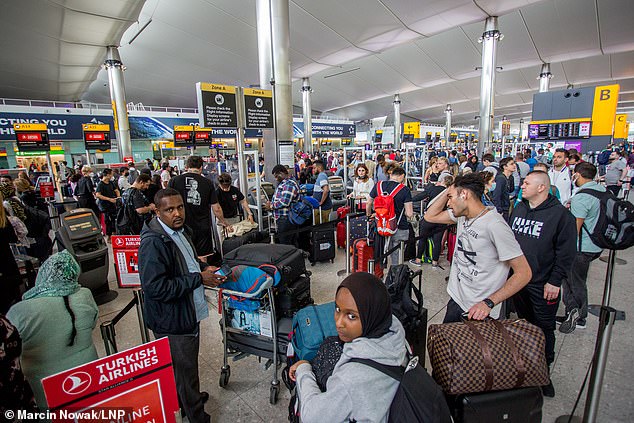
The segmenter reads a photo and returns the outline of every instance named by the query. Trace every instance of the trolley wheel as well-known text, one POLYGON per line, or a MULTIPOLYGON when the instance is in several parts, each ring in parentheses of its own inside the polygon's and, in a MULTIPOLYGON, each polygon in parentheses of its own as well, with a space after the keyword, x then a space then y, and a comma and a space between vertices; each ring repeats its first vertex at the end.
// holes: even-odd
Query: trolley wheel
POLYGON ((277 403, 279 394, 279 385, 272 385, 270 388, 270 400, 269 398, 270 404, 274 404, 273 405, 277 403))
POLYGON ((334 263, 334 259, 329 260, 332 262, 330 263, 334 263))
POLYGON ((315 262, 311 262, 311 266, 315 266, 316 263, 315 262))
POLYGON ((219 386, 224 389, 227 385, 229 381, 230 375, 230 368, 228 365, 226 369, 225 368, 221 369, 221 372, 219 380, 219 386))

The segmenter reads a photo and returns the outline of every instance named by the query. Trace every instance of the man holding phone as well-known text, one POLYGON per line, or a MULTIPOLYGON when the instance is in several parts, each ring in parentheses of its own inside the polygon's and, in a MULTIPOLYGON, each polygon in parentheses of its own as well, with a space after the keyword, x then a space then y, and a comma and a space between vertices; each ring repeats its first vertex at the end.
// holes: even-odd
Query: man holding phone
POLYGON ((210 315, 204 296, 203 285, 212 287, 219 286, 226 278, 215 273, 218 269, 201 262, 197 259, 198 255, 190 236, 190 230, 185 225, 185 207, 181 193, 171 188, 161 190, 155 195, 156 216, 143 227, 139 252, 139 270, 142 288, 145 295, 144 310, 147 325, 154 333, 157 339, 166 336, 169 340, 178 395, 182 409, 191 423, 208 423, 211 417, 204 411, 204 403, 209 399, 209 394, 200 390, 198 367, 199 343, 199 322, 210 315))

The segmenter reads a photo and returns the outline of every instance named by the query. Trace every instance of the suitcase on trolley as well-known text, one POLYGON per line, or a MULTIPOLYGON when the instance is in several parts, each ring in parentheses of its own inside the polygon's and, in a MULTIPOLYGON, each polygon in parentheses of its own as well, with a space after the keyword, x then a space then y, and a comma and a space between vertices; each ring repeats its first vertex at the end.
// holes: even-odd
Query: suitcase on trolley
MULTIPOLYGON (((268 359, 273 359, 273 344, 272 339, 253 334, 229 332, 228 330, 227 335, 227 343, 226 347, 232 350, 240 353, 249 354, 268 359)), ((278 358, 279 362, 284 362, 286 359, 286 353, 289 341, 289 334, 292 328, 292 320, 289 318, 282 318, 277 322, 278 358)))
POLYGON ((540 387, 530 387, 517 389, 471 394, 465 394, 454 397, 453 396, 446 398, 455 423, 505 423, 509 422, 518 423, 541 423, 542 417, 543 396, 540 387))
POLYGON ((292 317, 301 309, 313 303, 314 302, 311 296, 311 287, 310 278, 306 276, 302 276, 286 286, 283 286, 278 289, 275 294, 277 316, 282 317, 292 317))
POLYGON ((263 231, 259 231, 255 228, 248 232, 247 232, 240 236, 235 236, 228 238, 224 239, 222 243, 222 253, 227 254, 232 251, 241 246, 247 244, 264 243, 268 243, 269 239, 268 233, 263 231))
POLYGON ((311 275, 306 269, 305 256, 303 251, 293 246, 281 244, 248 244, 241 246, 225 255, 224 262, 231 267, 239 265, 244 265, 257 267, 263 264, 271 264, 279 269, 281 276, 281 285, 285 286, 292 283, 302 275, 311 275))
MULTIPOLYGON (((352 272, 368 272, 368 261, 374 258, 374 248, 368 245, 367 238, 363 238, 354 241, 352 248, 351 269, 352 272)), ((375 269, 374 273, 378 278, 383 278, 383 271, 379 263, 375 263, 375 269)))

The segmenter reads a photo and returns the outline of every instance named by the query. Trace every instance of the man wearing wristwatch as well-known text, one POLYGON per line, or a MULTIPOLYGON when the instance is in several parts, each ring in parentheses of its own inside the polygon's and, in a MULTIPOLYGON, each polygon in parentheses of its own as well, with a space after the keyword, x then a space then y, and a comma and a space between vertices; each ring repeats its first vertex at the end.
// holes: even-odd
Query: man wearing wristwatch
POLYGON ((457 224, 457 239, 448 284, 447 291, 451 298, 448 303, 444 323, 460 321, 463 313, 468 313, 469 319, 482 320, 489 316, 497 319, 500 314, 500 304, 523 288, 531 279, 531 270, 525 257, 509 226, 504 219, 495 209, 484 206, 481 201, 484 190, 484 182, 481 174, 474 173, 456 177, 453 185, 437 196, 437 200, 430 205, 424 217, 429 223, 448 224, 457 224), (509 278, 509 272, 512 268, 513 274, 509 278))

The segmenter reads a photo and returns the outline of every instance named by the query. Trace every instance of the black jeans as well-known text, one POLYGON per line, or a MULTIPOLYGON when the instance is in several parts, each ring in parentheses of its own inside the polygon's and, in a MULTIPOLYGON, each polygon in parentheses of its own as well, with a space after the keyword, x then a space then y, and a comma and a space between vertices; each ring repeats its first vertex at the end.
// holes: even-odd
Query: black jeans
POLYGON ((282 216, 277 219, 277 242, 281 244, 292 245, 296 246, 297 233, 286 235, 284 233, 289 231, 296 230, 297 226, 290 222, 287 216, 282 216))
POLYGON ((176 385, 179 402, 182 410, 191 423, 210 423, 210 417, 204 410, 204 404, 201 397, 198 364, 200 335, 179 335, 159 334, 155 333, 156 340, 167 335, 169 340, 176 385))
POLYGON ((447 308, 443 323, 448 323, 459 322, 463 321, 462 314, 467 312, 461 308, 453 299, 450 299, 447 304, 447 308))
POLYGON ((547 364, 549 365, 554 361, 555 355, 555 337, 556 321, 555 319, 561 295, 555 301, 548 301, 543 298, 544 294, 544 285, 537 285, 529 284, 513 296, 513 303, 518 316, 541 328, 545 336, 545 349, 547 364))
POLYGON ((423 237, 418 242, 418 252, 417 257, 421 258, 424 256, 431 257, 435 263, 439 260, 443 234, 448 225, 430 223, 423 219, 420 220, 419 227, 419 237, 423 237), (431 249, 430 246, 430 241, 431 243, 431 249))
POLYGON ((575 308, 579 309, 579 317, 584 320, 587 316, 588 310, 587 277, 590 263, 599 257, 602 253, 577 252, 572 264, 571 270, 567 279, 562 282, 562 291, 566 314, 570 313, 571 310, 575 308))

